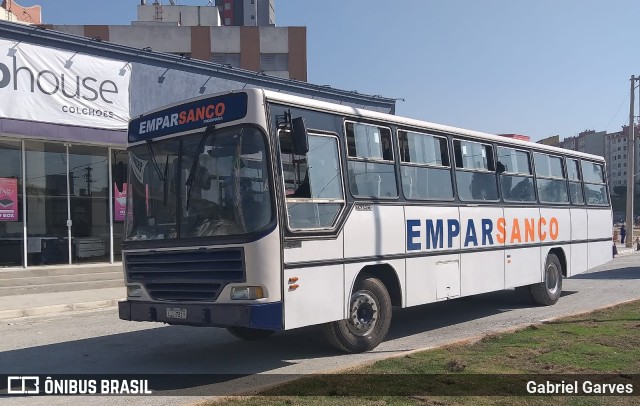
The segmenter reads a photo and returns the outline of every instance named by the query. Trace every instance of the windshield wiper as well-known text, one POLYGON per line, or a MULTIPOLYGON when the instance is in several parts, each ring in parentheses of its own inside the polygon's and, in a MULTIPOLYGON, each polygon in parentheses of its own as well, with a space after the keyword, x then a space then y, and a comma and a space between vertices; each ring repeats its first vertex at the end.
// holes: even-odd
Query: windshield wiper
POLYGON ((196 172, 200 157, 200 151, 203 150, 206 139, 212 134, 215 129, 215 125, 210 125, 205 129, 204 133, 192 158, 192 164, 189 175, 185 183, 187 187, 186 205, 185 210, 189 209, 190 198, 192 189, 192 185, 195 178, 195 172, 196 172))

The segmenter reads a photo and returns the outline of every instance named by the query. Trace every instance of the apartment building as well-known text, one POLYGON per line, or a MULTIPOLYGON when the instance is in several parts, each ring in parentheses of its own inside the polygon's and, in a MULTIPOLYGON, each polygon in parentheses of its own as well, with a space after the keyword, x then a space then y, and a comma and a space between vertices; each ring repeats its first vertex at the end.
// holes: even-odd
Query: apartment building
POLYGON ((47 25, 48 28, 74 35, 83 36, 99 40, 157 52, 168 53, 186 58, 213 62, 281 78, 307 81, 307 52, 306 27, 276 27, 273 1, 248 0, 244 1, 225 0, 206 6, 177 5, 174 0, 165 5, 161 0, 152 3, 142 0, 137 7, 137 20, 128 25, 47 25))

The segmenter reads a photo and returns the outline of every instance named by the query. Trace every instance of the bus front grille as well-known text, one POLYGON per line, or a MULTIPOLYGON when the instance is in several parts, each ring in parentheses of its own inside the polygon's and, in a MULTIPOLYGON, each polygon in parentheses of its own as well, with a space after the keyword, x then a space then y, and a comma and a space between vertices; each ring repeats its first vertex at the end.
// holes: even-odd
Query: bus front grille
POLYGON ((215 301, 223 288, 229 283, 245 282, 245 273, 244 254, 241 248, 223 249, 155 252, 145 253, 125 253, 125 265, 127 281, 131 283, 139 283, 143 285, 151 297, 155 300, 188 301, 215 301))

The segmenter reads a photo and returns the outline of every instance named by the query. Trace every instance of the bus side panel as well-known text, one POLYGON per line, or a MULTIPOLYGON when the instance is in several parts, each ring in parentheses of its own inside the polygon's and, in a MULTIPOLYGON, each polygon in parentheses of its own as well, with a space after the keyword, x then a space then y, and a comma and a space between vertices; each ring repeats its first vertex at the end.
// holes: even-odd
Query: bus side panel
POLYGON ((332 265, 291 269, 286 269, 284 273, 285 282, 284 291, 284 308, 285 330, 343 319, 345 306, 342 287, 344 286, 343 272, 344 264, 332 265), (290 278, 298 278, 295 283, 289 283, 290 278))
MULTIPOLYGON (((588 239, 588 227, 587 210, 583 208, 570 208, 571 216, 571 241, 584 241, 588 239)), ((575 243, 571 245, 570 251, 571 265, 568 270, 568 276, 572 276, 584 272, 588 269, 588 243, 575 243)))
POLYGON ((565 254, 567 270, 571 268, 571 216, 569 208, 540 208, 540 219, 539 232, 540 242, 549 244, 553 242, 553 245, 544 245, 541 249, 541 271, 544 276, 544 269, 549 251, 554 248, 561 248, 565 254))
POLYGON ((371 204, 370 209, 362 210, 358 208, 351 211, 344 227, 345 248, 344 253, 345 259, 352 258, 365 258, 375 256, 401 254, 405 254, 405 241, 404 210, 402 206, 385 206, 371 204))
POLYGON ((539 241, 537 225, 538 225, 540 214, 539 208, 517 208, 506 206, 504 209, 506 236, 505 244, 507 248, 504 253, 505 273, 505 288, 510 288, 527 285, 540 282, 542 279, 540 260, 540 247, 517 247, 520 245, 528 245, 539 241))
POLYGON ((313 261, 328 260, 337 260, 342 261, 344 252, 343 233, 341 233, 334 239, 326 239, 306 240, 293 242, 286 240, 284 252, 284 260, 285 264, 313 261))
POLYGON ((339 263, 334 265, 285 269, 284 280, 285 329, 289 329, 343 319, 343 299, 342 288, 344 284, 342 259, 344 246, 343 241, 343 233, 340 233, 336 239, 305 240, 294 243, 285 243, 284 256, 285 264, 302 263, 309 261, 320 261, 325 260, 339 263), (299 285, 295 289, 294 285, 299 285))
POLYGON ((608 241, 596 242, 590 242, 589 246, 588 265, 589 269, 604 264, 612 259, 612 216, 610 210, 598 209, 588 209, 588 236, 589 240, 604 238, 608 241))
POLYGON ((504 245, 497 242, 494 229, 492 235, 493 245, 483 232, 483 224, 490 222, 495 229, 498 219, 503 217, 503 209, 494 207, 460 207, 460 214, 461 256, 460 260, 461 272, 461 296, 465 296, 500 290, 504 289, 504 245), (478 252, 472 251, 479 248, 487 248, 492 250, 478 252))
POLYGON ((405 219, 407 231, 406 250, 407 254, 417 256, 406 260, 406 306, 413 306, 460 296, 460 281, 459 254, 445 254, 451 250, 460 250, 459 209, 456 207, 429 207, 407 206, 405 210, 405 219), (421 256, 420 253, 430 254, 440 252, 440 255, 421 256))

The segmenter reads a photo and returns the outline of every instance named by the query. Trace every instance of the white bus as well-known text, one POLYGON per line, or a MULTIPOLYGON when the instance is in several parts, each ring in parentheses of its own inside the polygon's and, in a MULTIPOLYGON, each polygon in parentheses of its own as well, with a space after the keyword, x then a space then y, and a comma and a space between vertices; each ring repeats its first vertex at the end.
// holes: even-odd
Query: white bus
POLYGON ((612 216, 602 157, 259 89, 249 89, 195 99, 145 114, 130 123, 128 179, 115 179, 128 194, 123 260, 128 299, 119 304, 120 319, 185 325, 223 327, 242 339, 262 339, 277 331, 322 324, 328 340, 343 352, 359 352, 373 349, 384 339, 391 324, 392 306, 407 307, 517 287, 539 305, 555 305, 561 294, 563 280, 612 259, 612 216))

